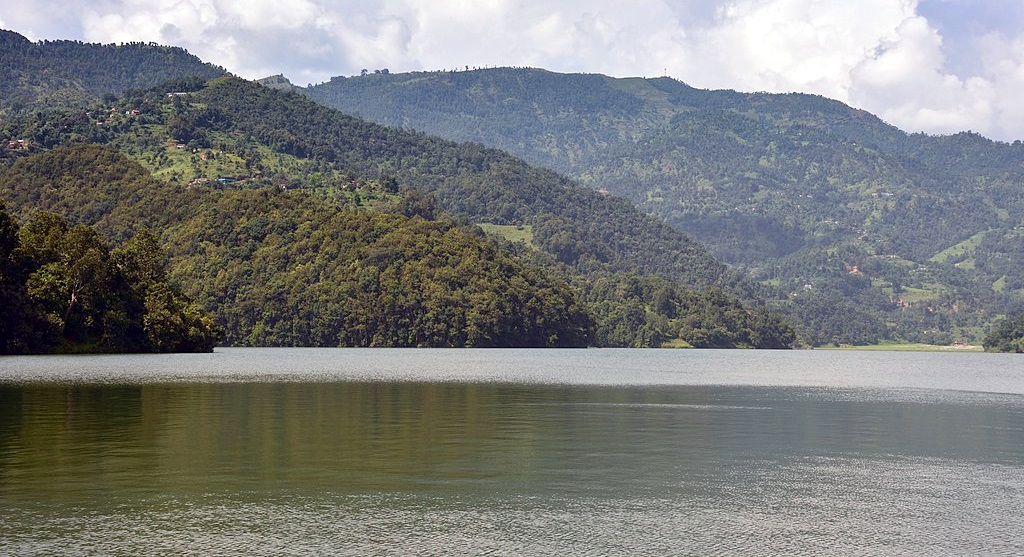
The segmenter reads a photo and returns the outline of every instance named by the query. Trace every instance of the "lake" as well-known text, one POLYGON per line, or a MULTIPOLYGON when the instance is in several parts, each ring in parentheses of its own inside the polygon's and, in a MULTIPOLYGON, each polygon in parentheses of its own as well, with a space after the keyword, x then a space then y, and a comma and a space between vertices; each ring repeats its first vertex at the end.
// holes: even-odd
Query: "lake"
POLYGON ((668 554, 821 555, 1024 554, 1024 360, 1020 356, 978 353, 904 353, 809 351, 266 349, 217 349, 214 354, 0 357, 0 555, 443 555, 663 555, 668 554))

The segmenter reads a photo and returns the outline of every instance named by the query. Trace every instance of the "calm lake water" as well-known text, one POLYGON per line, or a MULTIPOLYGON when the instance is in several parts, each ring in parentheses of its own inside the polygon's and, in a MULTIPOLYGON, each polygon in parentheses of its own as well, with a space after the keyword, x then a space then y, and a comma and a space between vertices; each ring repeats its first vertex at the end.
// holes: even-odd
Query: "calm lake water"
POLYGON ((652 555, 683 554, 1024 555, 1024 360, 1020 356, 973 353, 879 353, 796 351, 221 349, 207 355, 0 357, 0 555, 443 555, 652 555))

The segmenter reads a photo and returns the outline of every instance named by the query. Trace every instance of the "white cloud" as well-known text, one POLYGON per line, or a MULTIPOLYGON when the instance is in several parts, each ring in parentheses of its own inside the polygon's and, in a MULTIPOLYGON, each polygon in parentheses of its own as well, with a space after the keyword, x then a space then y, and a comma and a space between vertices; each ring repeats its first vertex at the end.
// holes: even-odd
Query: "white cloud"
POLYGON ((697 56, 682 70, 713 86, 778 92, 797 91, 817 93, 844 100, 850 84, 849 70, 895 30, 904 20, 913 15, 913 3, 899 0, 863 0, 859 2, 835 2, 824 0, 740 0, 722 6, 715 24, 700 31, 694 44, 697 56))
MULTIPOLYGON (((943 72, 942 39, 924 18, 917 17, 906 20, 897 30, 896 37, 882 44, 877 51, 857 65, 851 73, 853 80, 850 90, 851 101, 866 107, 878 107, 883 118, 896 122, 910 122, 917 128, 925 127, 940 131, 955 131, 962 128, 968 107, 962 102, 969 85, 956 77, 943 72)), ((983 84, 976 81, 970 85, 974 89, 983 88, 983 84)))
POLYGON ((926 19, 916 17, 907 20, 899 27, 895 38, 884 43, 881 48, 856 66, 851 73, 850 101, 907 130, 921 130, 933 133, 953 133, 969 129, 1007 140, 1024 137, 1024 114, 1015 99, 1015 94, 1024 84, 1024 36, 1011 40, 997 34, 979 38, 984 56, 973 75, 960 77, 948 71, 943 51, 942 38, 926 19))
POLYGON ((780 92, 801 91, 822 94, 864 108, 909 131, 952 132, 970 128, 1000 139, 1024 138, 1024 114, 1015 99, 1024 85, 1024 32, 1006 21, 1024 21, 1024 9, 1007 7, 1001 21, 998 4, 986 3, 981 12, 968 0, 711 0, 563 0, 556 2, 519 0, 293 0, 36 0, 5 7, 0 23, 34 39, 78 38, 94 42, 153 41, 183 46, 200 57, 249 79, 282 72, 299 84, 386 67, 394 71, 506 65, 541 67, 562 72, 594 72, 620 76, 653 76, 667 73, 698 87, 780 92), (963 14, 981 14, 967 22, 963 14))
POLYGON ((647 68, 637 68, 638 64, 652 67, 649 47, 653 39, 668 31, 679 34, 679 25, 673 13, 659 0, 643 0, 627 5, 609 0, 567 1, 554 4, 544 3, 461 1, 424 3, 413 0, 388 2, 379 15, 397 17, 408 23, 409 32, 407 39, 395 48, 405 53, 405 58, 391 62, 400 69, 441 69, 466 66, 528 65, 561 71, 586 71, 633 75, 647 68))
POLYGON ((260 1, 248 0, 244 2, 218 2, 216 9, 219 17, 225 19, 238 28, 257 33, 269 30, 288 30, 300 32, 315 25, 320 8, 308 0, 291 0, 287 2, 277 1, 260 1))
POLYGON ((1024 104, 1019 101, 1021 94, 1024 89, 1024 31, 1012 38, 996 33, 992 33, 982 37, 978 41, 984 78, 989 86, 988 97, 993 107, 992 118, 988 125, 975 127, 975 131, 981 131, 1003 139, 1024 139, 1024 104))

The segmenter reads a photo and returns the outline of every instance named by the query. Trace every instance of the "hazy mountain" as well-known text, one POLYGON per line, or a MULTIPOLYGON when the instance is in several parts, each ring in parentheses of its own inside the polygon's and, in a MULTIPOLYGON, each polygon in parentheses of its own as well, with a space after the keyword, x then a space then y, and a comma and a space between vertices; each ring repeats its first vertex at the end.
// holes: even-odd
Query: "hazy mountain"
POLYGON ((943 138, 905 133, 867 113, 818 96, 704 91, 671 79, 616 79, 598 75, 567 75, 529 69, 498 69, 473 71, 367 75, 333 80, 301 91, 320 102, 375 121, 508 150, 530 162, 564 172, 588 186, 622 197, 705 243, 724 260, 744 266, 783 296, 799 300, 792 313, 821 330, 840 331, 852 315, 873 319, 898 337, 947 341, 956 336, 979 339, 981 325, 993 315, 1019 305, 1024 287, 1024 252, 1020 230, 1024 223, 1024 145, 993 142, 969 132, 943 138))
POLYGON ((283 91, 291 91, 296 88, 286 77, 280 74, 266 77, 256 80, 256 83, 272 89, 283 91))

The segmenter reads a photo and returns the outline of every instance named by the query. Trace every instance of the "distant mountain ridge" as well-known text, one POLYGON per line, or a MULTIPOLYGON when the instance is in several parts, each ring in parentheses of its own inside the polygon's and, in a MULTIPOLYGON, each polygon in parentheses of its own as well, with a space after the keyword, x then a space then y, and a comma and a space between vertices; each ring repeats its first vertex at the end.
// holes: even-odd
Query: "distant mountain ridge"
POLYGON ((181 48, 141 42, 105 45, 64 40, 33 42, 14 31, 0 30, 0 116, 14 114, 24 110, 61 108, 69 106, 84 106, 106 95, 119 95, 129 89, 149 88, 175 79, 188 78, 210 79, 226 73, 225 69, 204 62, 181 48))
POLYGON ((477 141, 522 156, 526 161, 560 171, 591 187, 622 197, 707 245, 725 261, 744 266, 780 295, 797 301, 793 315, 825 332, 818 340, 855 338, 843 330, 853 321, 871 321, 873 332, 933 341, 980 337, 979 324, 1005 311, 1020 308, 1024 293, 1024 253, 1020 231, 1024 223, 1024 145, 994 142, 970 132, 938 137, 905 133, 870 114, 819 96, 698 90, 674 79, 613 78, 592 74, 559 74, 542 70, 502 68, 461 72, 380 73, 334 80, 299 90, 317 101, 372 120, 462 141, 477 141))
MULTIPOLYGON (((945 186, 945 199, 963 207, 965 188, 975 195, 972 178, 987 178, 997 190, 1024 175, 1024 146, 995 143, 970 133, 944 137, 909 135, 865 112, 819 96, 800 94, 785 95, 698 90, 671 78, 619 79, 593 74, 560 74, 534 69, 498 69, 461 72, 390 73, 339 79, 300 90, 317 101, 381 123, 419 130, 460 141, 476 141, 508 151, 531 162, 569 175, 594 188, 625 197, 714 247, 728 261, 750 265, 813 245, 834 201, 859 203, 902 190, 926 194, 944 182, 962 191, 945 186), (805 222, 791 222, 794 195, 809 199, 828 197, 828 207, 814 207, 805 222), (768 233, 745 229, 756 219, 768 233)), ((888 242, 907 230, 872 230, 867 207, 839 222, 849 239, 864 232, 879 234, 888 242)), ((921 237, 933 254, 948 246, 935 243, 954 237, 962 240, 979 231, 971 223, 921 237)), ((972 204, 986 229, 1000 220, 987 204, 972 204)))
POLYGON ((605 151, 623 143, 635 142, 664 127, 679 114, 704 110, 729 110, 769 118, 772 112, 788 111, 829 118, 828 124, 838 131, 841 127, 877 142, 895 129, 867 112, 852 109, 835 101, 807 94, 777 95, 699 90, 671 78, 613 78, 598 74, 562 74, 540 69, 496 69, 450 72, 375 73, 356 77, 336 77, 325 83, 298 89, 314 100, 387 125, 417 129, 461 141, 476 141, 508 150, 531 161, 572 175, 575 168, 602 159, 605 151))

